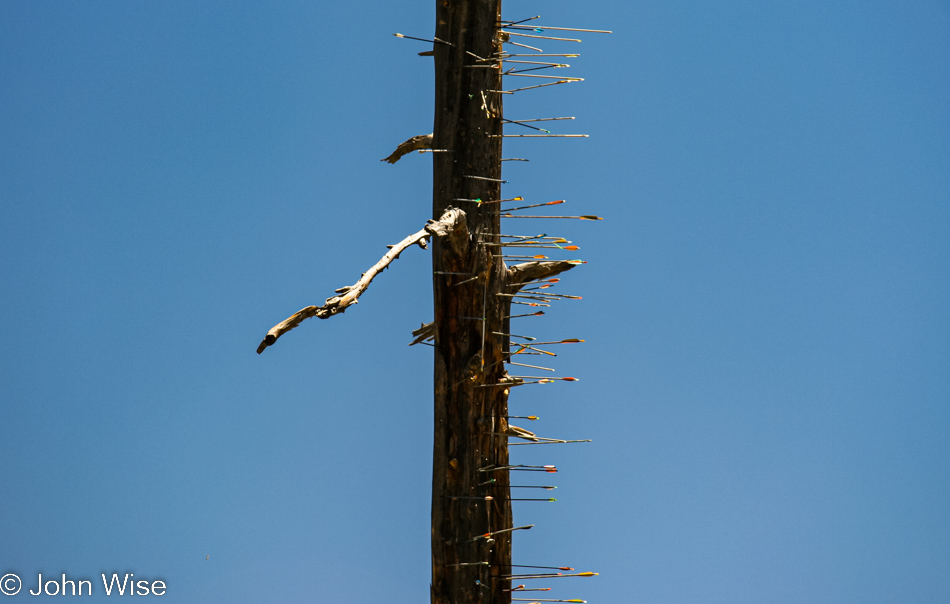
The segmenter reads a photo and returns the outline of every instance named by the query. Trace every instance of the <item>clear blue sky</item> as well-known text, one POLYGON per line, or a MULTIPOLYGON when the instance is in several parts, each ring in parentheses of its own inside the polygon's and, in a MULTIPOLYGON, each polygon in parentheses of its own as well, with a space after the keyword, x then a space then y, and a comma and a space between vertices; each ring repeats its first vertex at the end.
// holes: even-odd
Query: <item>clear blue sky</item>
MULTIPOLYGON (((422 602, 428 600, 431 455, 431 348, 407 348, 411 330, 431 318, 430 255, 408 250, 343 317, 307 322, 258 357, 254 350, 267 329, 303 306, 322 303, 430 217, 432 156, 413 154, 394 166, 380 162, 401 140, 432 131, 433 73, 424 45, 391 34, 433 35, 434 2, 53 2, 6 0, 0 4, 0 310, 7 340, 0 357, 0 573, 17 572, 32 589, 37 575, 93 578, 116 571, 167 582, 166 602, 422 602)), ((506 97, 508 118, 578 116, 550 128, 591 138, 506 141, 506 154, 532 160, 505 166, 505 193, 539 202, 566 198, 565 212, 603 214, 604 223, 509 221, 511 230, 559 233, 578 243, 588 264, 566 275, 562 293, 584 295, 516 328, 545 339, 581 337, 588 343, 560 351, 555 368, 582 381, 512 390, 511 412, 543 417, 529 426, 544 436, 593 439, 593 444, 515 448, 517 462, 558 464, 556 504, 517 503, 514 522, 538 526, 514 536, 515 563, 570 566, 602 573, 598 578, 553 580, 549 597, 657 603, 944 603, 950 600, 950 10, 947 1, 589 2, 505 0, 505 18, 541 16, 545 25, 613 29, 614 35, 583 35, 584 44, 544 42, 545 52, 581 52, 566 74, 587 80, 506 97)))

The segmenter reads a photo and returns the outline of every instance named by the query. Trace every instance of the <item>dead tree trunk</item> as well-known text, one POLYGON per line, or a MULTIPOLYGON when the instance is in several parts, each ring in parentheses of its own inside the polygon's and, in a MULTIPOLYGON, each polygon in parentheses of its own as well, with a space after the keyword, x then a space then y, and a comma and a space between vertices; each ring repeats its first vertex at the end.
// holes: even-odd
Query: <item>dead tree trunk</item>
POLYGON ((512 527, 507 471, 479 472, 483 467, 508 465, 506 437, 507 388, 495 385, 505 378, 504 354, 507 349, 507 325, 510 305, 499 295, 506 288, 506 270, 498 248, 481 244, 500 240, 498 204, 481 204, 467 200, 495 201, 501 198, 501 141, 502 125, 502 95, 492 91, 501 90, 501 67, 473 67, 479 60, 499 53, 500 0, 436 0, 436 37, 447 43, 435 43, 435 93, 433 195, 433 216, 438 216, 451 205, 465 209, 470 237, 433 241, 435 332, 434 392, 435 412, 432 504, 432 604, 510 603, 509 582, 491 579, 491 575, 508 574, 511 562, 511 533, 474 540, 476 536, 512 527))
MULTIPOLYGON (((582 260, 533 261, 506 267, 501 249, 502 83, 503 39, 512 34, 501 32, 501 0, 436 0, 436 38, 432 53, 435 60, 435 113, 433 134, 411 137, 383 161, 394 163, 413 150, 433 152, 433 218, 419 231, 396 244, 353 285, 340 288, 321 306, 309 305, 270 329, 257 348, 259 354, 309 317, 330 318, 354 305, 376 276, 413 244, 424 248, 431 239, 433 254, 434 322, 414 331, 415 343, 434 338, 434 437, 431 540, 432 548, 431 604, 510 604, 511 571, 511 537, 513 528, 508 465, 508 434, 537 441, 532 432, 508 427, 508 388, 524 381, 507 375, 504 363, 509 360, 511 298, 524 286, 569 270, 582 260)), ((598 219, 591 215, 572 218, 598 219)))

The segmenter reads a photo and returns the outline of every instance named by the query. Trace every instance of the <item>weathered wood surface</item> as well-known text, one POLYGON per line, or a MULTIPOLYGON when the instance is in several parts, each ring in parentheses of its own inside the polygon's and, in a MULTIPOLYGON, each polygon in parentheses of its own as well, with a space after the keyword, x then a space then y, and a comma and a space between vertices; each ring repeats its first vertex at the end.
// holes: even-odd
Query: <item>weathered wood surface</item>
POLYGON ((465 233, 465 212, 454 207, 447 207, 440 215, 439 220, 429 220, 424 228, 390 247, 389 251, 375 264, 353 285, 340 288, 334 291, 339 295, 328 298, 323 306, 307 306, 269 330, 257 349, 258 354, 276 342, 279 337, 298 326, 303 320, 315 317, 325 319, 345 311, 349 306, 358 302, 358 298, 363 294, 377 275, 388 267, 404 250, 413 245, 418 245, 426 250, 426 241, 432 236, 443 237, 456 232, 465 233))
POLYGON ((504 360, 509 338, 492 333, 507 333, 510 303, 506 297, 495 296, 506 289, 507 271, 497 249, 479 242, 498 242, 500 219, 495 207, 458 200, 473 199, 500 199, 502 111, 501 95, 488 91, 501 89, 501 68, 465 68, 478 62, 474 56, 489 57, 502 49, 498 31, 501 0, 436 0, 436 37, 451 44, 435 44, 435 111, 432 147, 445 151, 433 154, 433 216, 439 215, 448 205, 461 204, 468 212, 469 239, 433 240, 434 296, 434 434, 432 500, 432 604, 510 604, 510 582, 490 577, 509 572, 511 561, 511 533, 472 541, 475 536, 512 527, 508 471, 480 472, 480 467, 508 465, 507 437, 497 435, 507 431, 507 388, 493 385, 505 377, 504 360), (476 562, 490 562, 490 566, 463 565, 476 562), (464 272, 469 276, 439 274, 464 272))

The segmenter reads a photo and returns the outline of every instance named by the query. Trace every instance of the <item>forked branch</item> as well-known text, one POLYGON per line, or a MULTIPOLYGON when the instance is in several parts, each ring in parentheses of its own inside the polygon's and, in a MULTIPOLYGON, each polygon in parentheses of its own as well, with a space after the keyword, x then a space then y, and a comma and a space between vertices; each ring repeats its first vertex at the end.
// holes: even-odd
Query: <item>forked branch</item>
POLYGON ((423 229, 407 237, 397 244, 390 247, 389 251, 379 261, 363 274, 355 284, 335 290, 338 295, 328 298, 323 306, 307 306, 269 330, 257 349, 258 354, 262 353, 267 347, 275 343, 280 336, 298 326, 303 320, 314 317, 326 319, 336 314, 344 312, 349 306, 358 302, 358 298, 362 295, 376 276, 385 269, 408 247, 416 244, 426 250, 427 240, 432 236, 442 237, 465 230, 465 214, 462 210, 449 207, 438 220, 429 220, 423 229))
POLYGON ((412 331, 412 335, 414 336, 414 340, 408 344, 410 346, 421 343, 425 343, 429 340, 434 340, 436 333, 436 326, 434 321, 432 322, 423 324, 417 329, 412 331))

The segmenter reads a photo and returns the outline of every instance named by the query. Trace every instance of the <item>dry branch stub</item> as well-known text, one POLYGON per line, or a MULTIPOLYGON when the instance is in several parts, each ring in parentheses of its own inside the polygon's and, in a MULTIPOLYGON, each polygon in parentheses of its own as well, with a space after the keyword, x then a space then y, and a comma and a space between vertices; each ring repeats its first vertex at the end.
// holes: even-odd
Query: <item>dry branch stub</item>
POLYGON ((405 155, 414 151, 418 151, 431 150, 433 134, 415 136, 402 143, 387 157, 379 161, 385 161, 394 164, 405 155))

